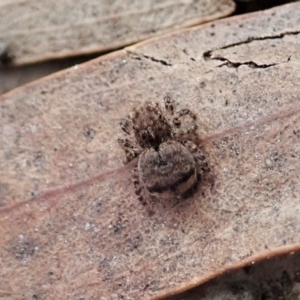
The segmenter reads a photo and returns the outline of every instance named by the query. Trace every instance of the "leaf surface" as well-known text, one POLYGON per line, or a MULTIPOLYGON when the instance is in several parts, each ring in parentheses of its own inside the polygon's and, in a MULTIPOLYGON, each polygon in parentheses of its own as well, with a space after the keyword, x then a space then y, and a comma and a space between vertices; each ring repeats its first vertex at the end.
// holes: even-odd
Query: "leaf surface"
POLYGON ((223 272, 272 255, 299 249, 300 215, 299 190, 300 149, 299 144, 300 122, 299 88, 300 76, 299 38, 300 28, 298 12, 300 5, 295 3, 267 11, 226 19, 152 40, 72 68, 6 94, 0 98, 1 119, 0 180, 1 184, 0 235, 0 272, 7 299, 39 298, 74 299, 156 299, 185 290, 204 282, 223 272), (198 114, 200 145, 206 153, 212 170, 207 179, 200 183, 196 194, 175 206, 157 210, 153 216, 149 216, 134 194, 131 176, 132 165, 122 166, 123 152, 117 147, 118 120, 129 112, 134 106, 147 100, 161 101, 165 94, 171 95, 181 108, 187 107, 198 114), (245 50, 252 55, 245 56, 245 50))
POLYGON ((45 60, 111 50, 142 40, 169 32, 173 30, 206 22, 231 14, 235 6, 233 0, 219 0, 157 1, 113 1, 107 0, 95 1, 74 0, 54 1, 26 0, 24 1, 10 1, 0 2, 0 62, 1 60, 1 46, 7 48, 7 54, 2 56, 4 60, 11 57, 14 64, 20 65, 45 60))

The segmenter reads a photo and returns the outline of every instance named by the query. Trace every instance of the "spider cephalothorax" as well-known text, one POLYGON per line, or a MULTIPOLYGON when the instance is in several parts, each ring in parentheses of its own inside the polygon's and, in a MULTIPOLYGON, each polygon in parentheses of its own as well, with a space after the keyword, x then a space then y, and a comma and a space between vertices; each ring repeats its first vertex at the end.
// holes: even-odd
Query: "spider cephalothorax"
POLYGON ((130 113, 130 117, 132 124, 133 131, 137 142, 141 148, 153 148, 157 149, 161 143, 171 139, 172 128, 169 122, 158 103, 151 102, 147 102, 139 106, 134 109, 132 113, 130 113))
POLYGON ((165 97, 163 110, 157 102, 147 102, 140 105, 133 109, 129 116, 121 120, 120 125, 126 137, 117 141, 126 153, 126 163, 139 156, 138 165, 134 173, 134 182, 136 193, 143 199, 147 198, 154 202, 161 198, 179 198, 187 194, 196 184, 208 167, 204 154, 196 145, 193 140, 196 138, 196 115, 186 108, 178 111, 174 111, 175 105, 173 100, 169 97, 165 97), (190 122, 182 127, 182 122, 188 116, 190 122))

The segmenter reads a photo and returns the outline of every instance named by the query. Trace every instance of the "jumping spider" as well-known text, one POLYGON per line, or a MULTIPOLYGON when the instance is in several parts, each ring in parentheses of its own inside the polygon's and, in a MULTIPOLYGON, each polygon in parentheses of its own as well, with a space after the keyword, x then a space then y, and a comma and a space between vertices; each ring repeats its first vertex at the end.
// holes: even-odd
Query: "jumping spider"
POLYGON ((164 98, 164 108, 163 110, 157 102, 146 102, 136 107, 129 115, 119 122, 125 138, 118 139, 118 143, 125 152, 127 163, 139 156, 138 165, 134 172, 133 178, 136 193, 145 204, 153 204, 162 198, 169 198, 178 199, 187 195, 195 186, 197 182, 201 178, 208 167, 204 154, 196 145, 193 141, 196 137, 197 124, 196 123, 196 115, 188 109, 175 110, 175 102, 168 96, 164 98), (190 119, 189 123, 182 127, 182 122, 186 121, 190 119))

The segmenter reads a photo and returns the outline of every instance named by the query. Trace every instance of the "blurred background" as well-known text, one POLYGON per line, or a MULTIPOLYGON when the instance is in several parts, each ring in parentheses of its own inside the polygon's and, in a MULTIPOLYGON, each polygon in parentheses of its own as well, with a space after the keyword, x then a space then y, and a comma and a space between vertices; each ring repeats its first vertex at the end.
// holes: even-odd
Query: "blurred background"
POLYGON ((19 1, 11 0, 0 0, 0 95, 17 87, 60 70, 76 65, 148 38, 164 34, 181 28, 193 26, 230 15, 238 15, 265 9, 296 1, 278 0, 193 0, 183 3, 179 1, 150 1, 146 0, 142 1, 95 0, 85 1, 66 0, 58 1, 32 0, 19 1))

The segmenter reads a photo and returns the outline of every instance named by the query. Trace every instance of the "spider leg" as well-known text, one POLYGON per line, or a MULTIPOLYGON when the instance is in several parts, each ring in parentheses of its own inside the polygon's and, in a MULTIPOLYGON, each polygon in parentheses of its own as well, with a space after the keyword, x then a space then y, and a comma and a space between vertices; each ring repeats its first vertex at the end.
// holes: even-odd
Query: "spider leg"
POLYGON ((190 140, 184 140, 182 143, 189 151, 190 152, 193 154, 196 153, 198 149, 196 145, 190 140))
POLYGON ((138 148, 136 147, 135 143, 134 143, 128 139, 124 138, 126 139, 119 138, 118 141, 118 142, 120 146, 124 151, 126 156, 126 158, 124 162, 124 164, 126 164, 132 160, 136 157, 137 157, 140 152, 138 148))
MULTIPOLYGON (((149 216, 152 216, 154 213, 153 208, 152 210, 151 204, 147 200, 144 195, 144 191, 139 179, 139 174, 138 169, 137 167, 133 169, 133 176, 132 176, 134 187, 135 193, 138 197, 138 199, 141 203, 142 205, 146 207, 148 212, 149 216)), ((151 201, 153 201, 152 199, 151 201)))
POLYGON ((196 135, 196 131, 198 128, 197 124, 194 123, 192 124, 186 128, 183 129, 183 128, 173 130, 173 136, 176 140, 180 141, 191 138, 191 136, 195 136, 196 135))
POLYGON ((168 95, 164 97, 164 101, 165 109, 168 114, 172 116, 174 114, 175 108, 175 103, 174 99, 173 99, 168 95))
POLYGON ((190 140, 184 140, 182 143, 192 154, 195 160, 197 166, 198 172, 199 177, 201 178, 203 175, 205 173, 209 171, 209 167, 204 152, 200 149, 190 140))
POLYGON ((193 123, 196 119, 196 115, 188 109, 181 109, 175 113, 175 115, 173 119, 173 123, 175 127, 179 128, 181 125, 181 119, 186 116, 189 116, 192 120, 193 123))
POLYGON ((150 217, 154 215, 154 205, 157 201, 157 200, 154 196, 150 194, 145 192, 145 188, 141 183, 140 181, 138 167, 137 167, 133 169, 132 177, 135 193, 137 195, 138 199, 143 206, 145 206, 146 209, 150 217))
POLYGON ((133 170, 132 181, 133 179, 134 188, 135 192, 138 197, 140 201, 142 201, 142 197, 141 192, 142 194, 142 189, 139 181, 139 177, 138 168, 134 168, 133 170))
POLYGON ((178 111, 174 115, 173 119, 173 123, 174 127, 173 134, 174 138, 180 141, 187 139, 191 139, 193 137, 192 136, 196 135, 196 131, 198 127, 196 123, 195 124, 196 119, 196 115, 188 109, 182 109, 178 111), (182 120, 186 118, 187 117, 188 117, 190 122, 186 125, 182 126, 182 120))
POLYGON ((120 126, 124 133, 127 133, 125 134, 130 135, 132 132, 132 124, 131 120, 127 117, 126 118, 122 118, 119 123, 120 126))

